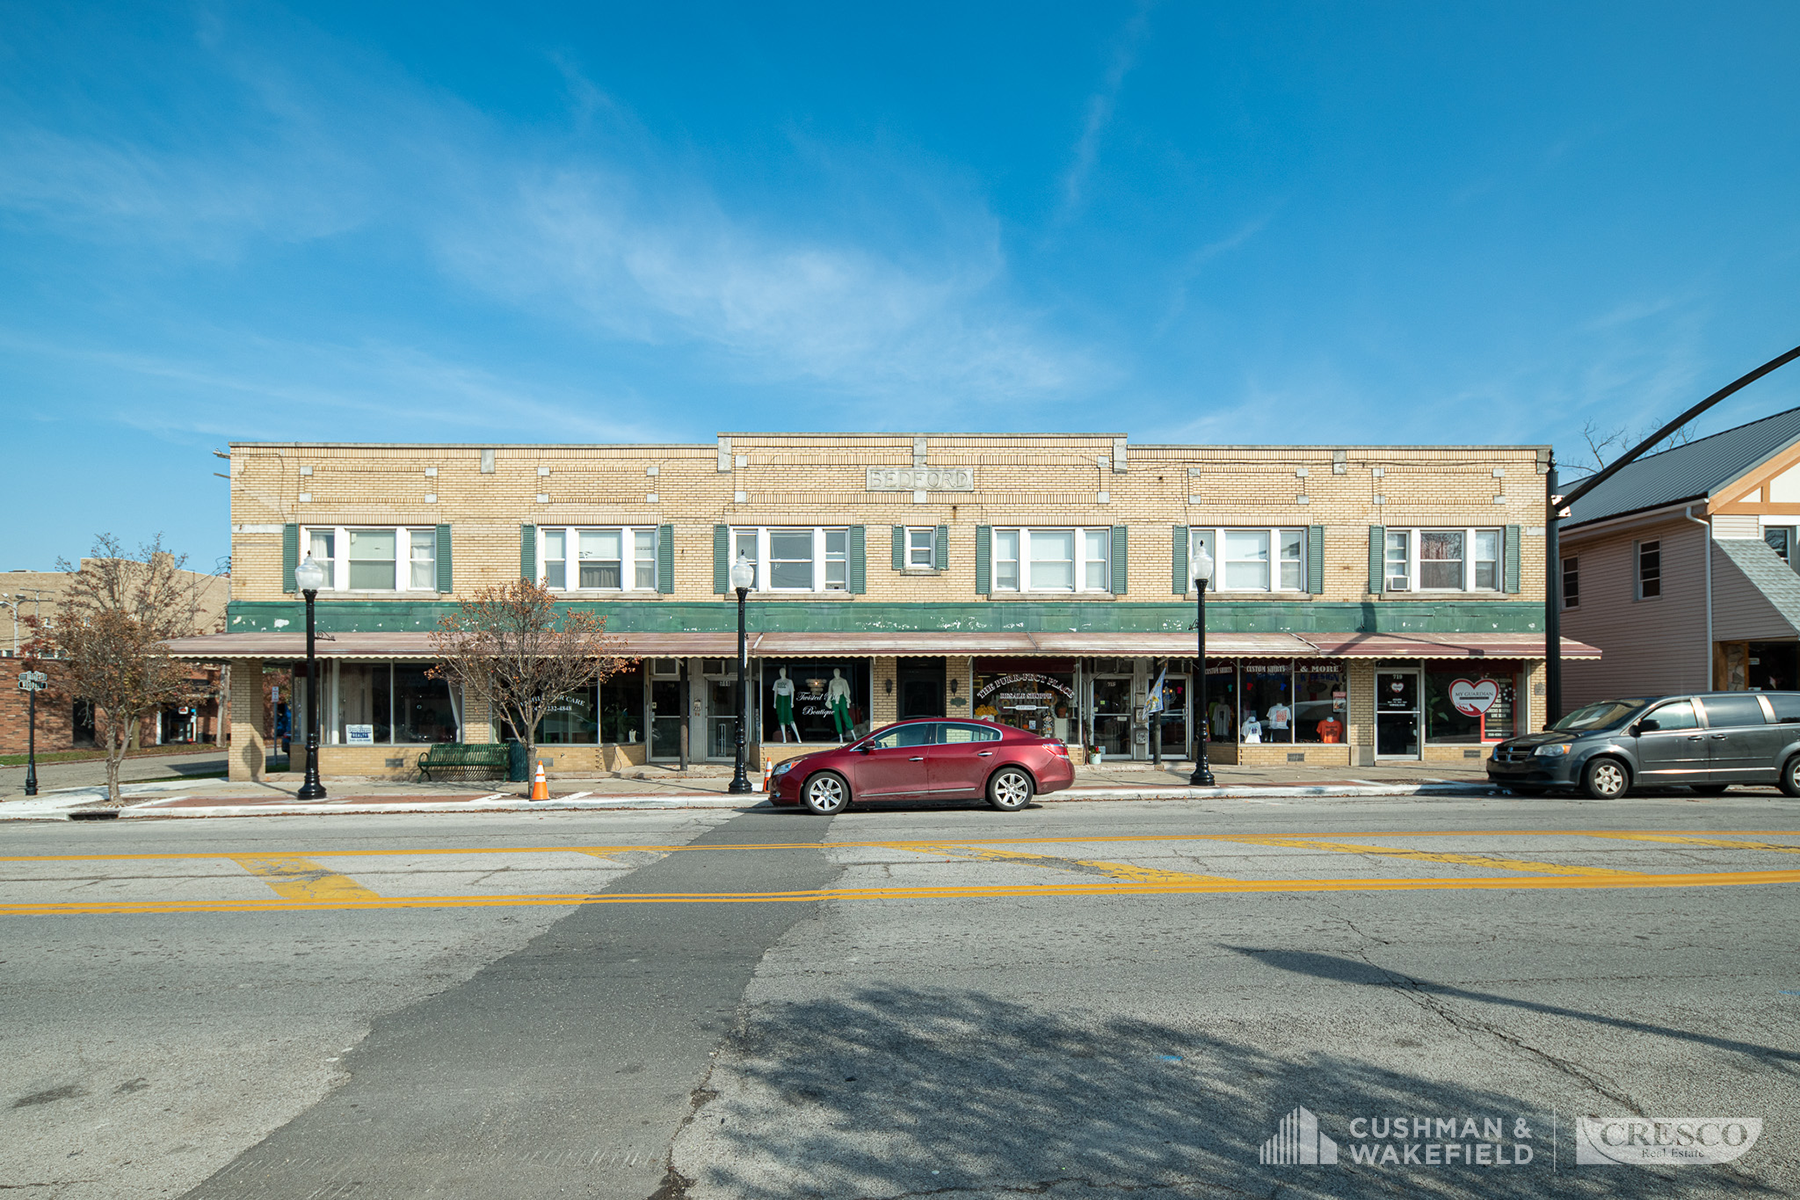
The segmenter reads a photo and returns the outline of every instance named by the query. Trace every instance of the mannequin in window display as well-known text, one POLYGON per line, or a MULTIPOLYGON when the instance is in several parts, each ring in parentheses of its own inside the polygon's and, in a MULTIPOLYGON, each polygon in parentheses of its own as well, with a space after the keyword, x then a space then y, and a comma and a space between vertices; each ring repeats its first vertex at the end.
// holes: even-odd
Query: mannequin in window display
POLYGON ((1289 740, 1287 736, 1291 720, 1291 709, 1282 701, 1278 700, 1267 712, 1268 726, 1273 741, 1289 740))
POLYGON ((825 698, 827 707, 831 713, 838 739, 840 743, 846 740, 849 733, 853 727, 850 711, 850 688, 848 682, 842 678, 841 669, 833 668, 833 677, 828 685, 825 698))
POLYGON ((1222 699, 1212 705, 1210 713, 1213 741, 1227 741, 1230 736, 1233 716, 1231 706, 1222 699))
POLYGON ((1254 710, 1246 710, 1240 732, 1242 741, 1247 744, 1260 744, 1262 740, 1262 726, 1254 710))
POLYGON ((789 731, 792 730, 794 743, 802 740, 794 720, 793 704, 796 691, 795 682, 788 678, 786 667, 778 668, 778 678, 772 685, 777 721, 781 731, 783 744, 789 741, 789 731))
POLYGON ((1333 713, 1319 721, 1316 727, 1320 742, 1328 744, 1336 744, 1342 740, 1343 726, 1333 713))

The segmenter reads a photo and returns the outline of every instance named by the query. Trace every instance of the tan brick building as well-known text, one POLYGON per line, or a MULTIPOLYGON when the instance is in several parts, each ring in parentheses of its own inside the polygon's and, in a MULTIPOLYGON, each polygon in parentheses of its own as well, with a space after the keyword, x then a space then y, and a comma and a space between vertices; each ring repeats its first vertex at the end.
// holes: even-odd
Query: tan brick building
MULTIPOLYGON (((559 774, 678 757, 683 731, 695 759, 728 759, 737 722, 736 613, 726 570, 741 553, 757 572, 749 608, 753 751, 772 759, 909 715, 975 715, 1030 727, 1110 756, 1188 758, 1202 729, 1194 678, 1196 598, 1188 569, 1202 547, 1218 565, 1207 599, 1207 724, 1214 761, 1363 764, 1384 756, 1460 760, 1537 719, 1543 649, 1543 447, 1267 447, 1131 445, 1122 434, 729 434, 712 444, 471 446, 242 443, 231 447, 232 591, 226 635, 187 646, 193 656, 289 666, 303 653, 292 568, 308 553, 331 571, 318 600, 325 773, 406 773, 434 741, 494 739, 494 724, 428 677, 428 632, 460 596, 526 575, 601 613, 640 665, 566 704, 541 730, 542 755, 559 774), (1466 678, 1488 709, 1466 717, 1449 702, 1449 684, 1466 678), (1159 722, 1144 712, 1158 676, 1167 710, 1159 722)), ((233 773, 259 772, 265 747, 248 721, 232 746, 233 773)))

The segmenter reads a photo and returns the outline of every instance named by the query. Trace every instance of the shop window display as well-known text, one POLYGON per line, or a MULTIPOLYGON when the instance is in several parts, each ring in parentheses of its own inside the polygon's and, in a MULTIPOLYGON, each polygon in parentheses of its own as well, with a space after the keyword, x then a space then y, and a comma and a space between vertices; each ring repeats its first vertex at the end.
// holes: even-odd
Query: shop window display
POLYGON ((1015 663, 980 659, 975 663, 973 717, 1012 726, 1044 737, 1057 737, 1058 720, 1070 722, 1066 727, 1072 731, 1076 702, 1072 662, 1025 660, 1015 663))
POLYGON ((600 732, 602 741, 617 744, 634 744, 643 740, 644 674, 641 664, 608 676, 600 685, 600 732))
POLYGON ((1497 741, 1515 736, 1518 666, 1489 663, 1476 670, 1466 667, 1427 667, 1424 679, 1427 742, 1440 744, 1477 744, 1484 740, 1497 741), (1487 703, 1486 714, 1459 709, 1451 690, 1459 682, 1473 686, 1465 689, 1464 708, 1478 709, 1480 703, 1487 703))
POLYGON ((1232 743, 1237 741, 1239 725, 1238 712, 1237 669, 1231 664, 1209 663, 1206 669, 1205 718, 1203 725, 1209 740, 1218 743, 1232 743))
POLYGON ((1290 671, 1286 665, 1258 665, 1242 670, 1242 698, 1238 714, 1240 742, 1248 744, 1274 742, 1286 743, 1294 741, 1294 713, 1290 671))
POLYGON ((427 666, 414 664, 393 664, 394 726, 395 744, 432 744, 458 741, 461 725, 458 699, 447 680, 430 678, 427 666))
POLYGON ((594 744, 598 741, 598 716, 595 705, 595 688, 591 685, 579 691, 566 695, 550 707, 540 724, 537 741, 539 745, 594 744))
POLYGON ((1331 744, 1343 743, 1348 712, 1347 697, 1347 677, 1340 667, 1307 666, 1296 670, 1294 678, 1294 724, 1296 741, 1331 744))
MULTIPOLYGON (((390 744, 392 736, 392 684, 390 663, 345 663, 338 668, 337 689, 338 714, 334 740, 339 744, 360 744, 361 739, 352 742, 352 727, 370 727, 374 744, 390 744)), ((320 683, 328 685, 330 679, 322 679, 320 683)))
POLYGON ((828 743, 848 741, 869 731, 868 705, 870 670, 868 659, 837 660, 769 660, 761 665, 760 703, 762 738, 765 743, 789 742, 828 743))

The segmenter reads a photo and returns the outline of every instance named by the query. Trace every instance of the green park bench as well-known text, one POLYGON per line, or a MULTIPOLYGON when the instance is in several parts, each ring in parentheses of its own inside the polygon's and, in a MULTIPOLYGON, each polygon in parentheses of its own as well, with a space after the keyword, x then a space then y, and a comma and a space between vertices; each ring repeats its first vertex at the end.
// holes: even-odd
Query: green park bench
POLYGON ((474 744, 446 743, 432 748, 417 760, 417 766, 425 780, 430 781, 432 771, 460 770, 482 768, 498 770, 504 777, 509 766, 510 748, 507 743, 474 744))

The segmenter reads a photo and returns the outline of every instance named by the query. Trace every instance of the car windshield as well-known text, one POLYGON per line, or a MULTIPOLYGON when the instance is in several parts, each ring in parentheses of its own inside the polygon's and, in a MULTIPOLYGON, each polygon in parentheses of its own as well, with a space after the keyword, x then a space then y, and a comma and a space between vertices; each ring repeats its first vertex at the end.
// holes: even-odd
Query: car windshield
POLYGON ((1640 698, 1605 701, 1587 705, 1557 721, 1552 728, 1557 731, 1578 732, 1609 729, 1624 724, 1641 711, 1650 701, 1640 698))

